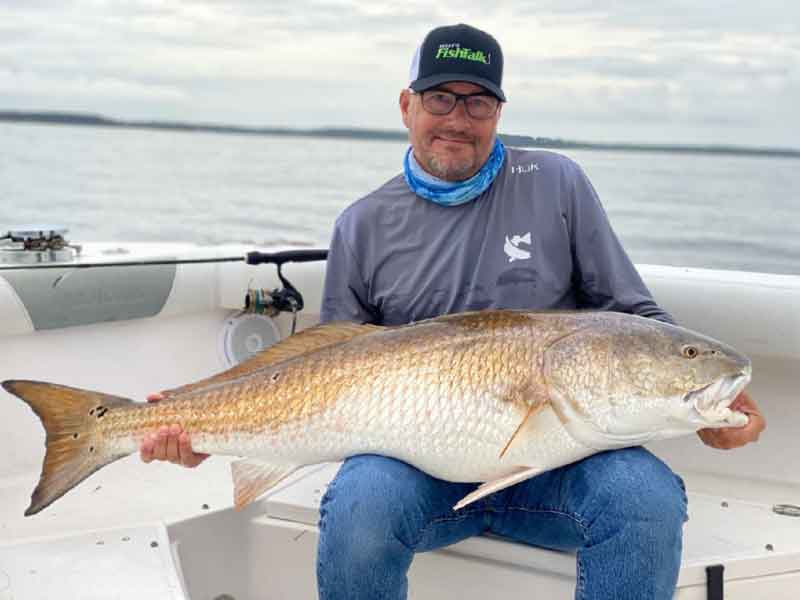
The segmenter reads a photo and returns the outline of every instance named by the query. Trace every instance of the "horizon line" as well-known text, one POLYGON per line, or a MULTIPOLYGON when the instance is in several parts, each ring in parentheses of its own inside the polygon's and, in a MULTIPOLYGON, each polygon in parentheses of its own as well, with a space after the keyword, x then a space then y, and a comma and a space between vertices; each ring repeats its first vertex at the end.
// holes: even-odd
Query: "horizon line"
MULTIPOLYGON (((194 122, 163 120, 121 120, 94 113, 50 110, 44 111, 0 110, 0 121, 13 122, 32 122, 55 125, 67 125, 154 129, 193 132, 200 132, 254 135, 280 135, 304 137, 333 137, 353 139, 390 141, 407 139, 407 132, 400 130, 381 129, 350 126, 327 126, 311 128, 298 128, 275 126, 246 126, 207 122, 194 122)), ((563 149, 609 150, 742 155, 800 158, 800 149, 796 148, 773 146, 750 146, 727 144, 644 143, 640 142, 595 142, 519 134, 497 133, 509 145, 563 149)))

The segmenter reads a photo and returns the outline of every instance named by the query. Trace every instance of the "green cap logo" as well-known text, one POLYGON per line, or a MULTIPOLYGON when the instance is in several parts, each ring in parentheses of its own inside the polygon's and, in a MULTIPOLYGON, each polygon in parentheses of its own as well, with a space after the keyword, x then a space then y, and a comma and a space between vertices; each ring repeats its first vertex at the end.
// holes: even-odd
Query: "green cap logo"
POLYGON ((469 48, 463 47, 456 43, 454 44, 445 44, 439 45, 435 59, 440 60, 454 59, 463 60, 467 60, 488 65, 491 61, 491 55, 487 55, 481 50, 473 50, 469 48))

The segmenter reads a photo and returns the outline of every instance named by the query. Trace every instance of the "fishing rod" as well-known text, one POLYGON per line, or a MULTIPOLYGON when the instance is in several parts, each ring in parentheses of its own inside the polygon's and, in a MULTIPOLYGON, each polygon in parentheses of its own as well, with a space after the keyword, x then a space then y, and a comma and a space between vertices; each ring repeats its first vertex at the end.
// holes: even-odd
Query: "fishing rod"
POLYGON ((288 262, 302 262, 323 261, 327 259, 327 249, 307 249, 305 250, 292 250, 269 253, 254 251, 242 256, 220 257, 192 259, 144 259, 132 261, 92 262, 63 262, 43 264, 17 264, 0 266, 0 271, 62 269, 78 269, 120 267, 168 265, 239 262, 244 262, 249 265, 268 264, 275 264, 279 267, 288 262))
MULTIPOLYGON (((288 250, 269 253, 257 251, 252 251, 241 256, 188 259, 145 259, 130 261, 92 262, 75 262, 67 261, 44 264, 24 264, 0 265, 0 272, 25 270, 27 271, 57 269, 67 270, 80 269, 91 269, 115 267, 132 267, 168 265, 209 264, 219 263, 244 262, 249 265, 274 264, 277 268, 277 275, 283 287, 271 290, 248 288, 244 301, 243 313, 261 314, 274 316, 281 312, 290 312, 292 316, 291 334, 295 332, 298 312, 304 308, 304 300, 301 293, 284 275, 282 271, 283 265, 290 262, 301 263, 327 260, 328 251, 324 249, 304 249, 300 250, 288 250)), ((29 248, 35 251, 43 251, 38 248, 29 248)), ((81 248, 72 246, 79 252, 81 248)), ((67 247, 66 243, 58 249, 67 247)))

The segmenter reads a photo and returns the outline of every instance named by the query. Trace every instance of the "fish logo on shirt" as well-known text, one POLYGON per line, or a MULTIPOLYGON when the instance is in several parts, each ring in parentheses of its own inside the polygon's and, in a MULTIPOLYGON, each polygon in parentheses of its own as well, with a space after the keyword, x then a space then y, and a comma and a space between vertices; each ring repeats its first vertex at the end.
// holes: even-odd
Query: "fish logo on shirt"
POLYGON ((529 246, 531 245, 531 232, 528 232, 521 236, 519 235, 515 235, 510 238, 506 234, 505 238, 504 251, 509 258, 510 263, 516 260, 524 260, 532 258, 530 252, 519 247, 520 243, 523 243, 529 246))

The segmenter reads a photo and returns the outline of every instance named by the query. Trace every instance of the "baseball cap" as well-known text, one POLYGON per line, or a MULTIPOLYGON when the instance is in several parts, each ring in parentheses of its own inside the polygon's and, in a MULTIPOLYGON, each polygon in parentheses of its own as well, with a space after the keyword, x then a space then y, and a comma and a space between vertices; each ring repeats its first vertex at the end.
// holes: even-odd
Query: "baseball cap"
POLYGON ((409 87, 413 90, 419 92, 450 81, 465 81, 482 86, 503 101, 507 101, 501 87, 502 82, 503 60, 502 50, 496 39, 486 32, 465 24, 458 25, 438 27, 428 33, 414 55, 411 66, 409 87))

